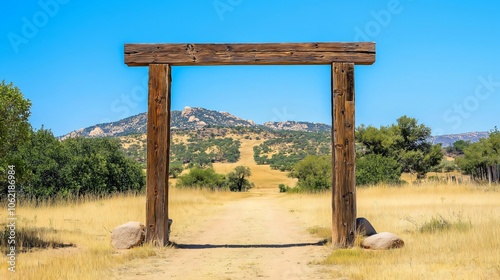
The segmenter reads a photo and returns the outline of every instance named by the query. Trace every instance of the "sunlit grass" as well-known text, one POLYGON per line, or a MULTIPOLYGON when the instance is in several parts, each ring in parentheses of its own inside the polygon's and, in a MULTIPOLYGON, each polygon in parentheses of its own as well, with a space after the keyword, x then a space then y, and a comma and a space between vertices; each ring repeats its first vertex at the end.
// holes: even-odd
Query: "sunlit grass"
MULTIPOLYGON (((120 195, 111 198, 97 199, 86 198, 79 201, 62 201, 51 204, 35 206, 35 203, 23 202, 17 209, 18 220, 16 232, 32 245, 30 252, 20 253, 20 249, 29 249, 18 246, 16 269, 15 273, 8 272, 7 257, 2 253, 0 268, 0 279, 108 279, 114 268, 128 261, 157 255, 168 248, 154 248, 147 244, 131 250, 121 251, 113 249, 110 244, 110 231, 117 226, 129 221, 145 222, 145 206, 146 200, 144 195, 120 195), (37 247, 63 247, 58 249, 37 249, 37 247), (66 246, 57 246, 61 244, 66 246)), ((171 237, 174 241, 177 236, 196 229, 206 217, 216 214, 225 202, 236 199, 245 195, 225 192, 212 192, 201 190, 176 189, 171 187, 170 194, 170 216, 174 221, 171 237)))
MULTIPOLYGON (((370 221, 378 232, 387 231, 397 234, 405 241, 405 248, 387 251, 371 251, 358 248, 338 250, 333 251, 327 258, 317 262, 335 268, 332 277, 351 279, 496 279, 500 278, 500 220, 500 190, 498 186, 455 185, 426 183, 418 185, 408 185, 401 187, 382 186, 357 189, 357 203, 358 217, 365 217, 370 221)), ((321 194, 287 194, 282 196, 282 203, 306 225, 311 233, 317 234, 323 238, 327 228, 331 228, 331 193, 321 194)))

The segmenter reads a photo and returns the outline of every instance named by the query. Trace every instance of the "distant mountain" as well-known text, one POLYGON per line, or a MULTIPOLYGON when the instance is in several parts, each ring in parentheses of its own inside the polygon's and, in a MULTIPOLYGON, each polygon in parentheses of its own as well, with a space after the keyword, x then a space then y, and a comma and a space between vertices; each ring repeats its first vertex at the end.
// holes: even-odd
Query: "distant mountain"
POLYGON ((443 147, 447 147, 452 145, 455 142, 459 140, 469 141, 473 143, 473 142, 477 142, 482 138, 488 138, 490 133, 488 132, 471 132, 467 133, 455 134, 445 135, 433 136, 428 139, 434 144, 436 144, 441 143, 443 147))
MULTIPOLYGON (((292 131, 315 132, 327 132, 331 130, 331 126, 326 124, 318 123, 292 121, 276 122, 267 122, 262 125, 257 125, 251 120, 246 120, 233 115, 227 112, 222 112, 195 107, 196 108, 186 107, 181 111, 171 111, 171 129, 193 130, 209 126, 216 127, 261 127, 278 131, 283 130, 292 131)), ((143 113, 138 115, 126 118, 115 122, 99 124, 89 127, 76 130, 59 138, 63 139, 73 137, 92 137, 115 136, 123 136, 133 134, 141 134, 146 133, 147 127, 147 114, 143 113)), ((440 143, 445 147, 452 145, 455 141, 462 140, 476 142, 489 136, 489 132, 471 132, 467 133, 433 136, 428 139, 435 144, 440 143)))
POLYGON ((85 128, 79 129, 71 132, 58 138, 63 140, 67 138, 82 137, 96 137, 117 136, 121 136, 133 134, 141 134, 146 132, 147 116, 146 112, 138 115, 133 116, 114 122, 109 123, 99 124, 85 128))

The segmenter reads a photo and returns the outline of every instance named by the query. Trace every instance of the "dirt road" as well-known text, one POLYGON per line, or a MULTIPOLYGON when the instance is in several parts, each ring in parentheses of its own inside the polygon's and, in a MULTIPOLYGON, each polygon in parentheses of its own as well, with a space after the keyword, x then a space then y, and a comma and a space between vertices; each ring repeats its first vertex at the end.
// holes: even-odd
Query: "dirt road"
POLYGON ((165 250, 160 256, 139 260, 129 263, 115 271, 115 279, 178 279, 182 280, 195 279, 323 279, 328 279, 328 268, 310 263, 323 259, 329 251, 328 245, 318 245, 319 240, 308 233, 296 217, 286 209, 280 206, 278 199, 278 194, 260 194, 256 193, 250 197, 225 204, 221 213, 201 225, 200 230, 185 236, 176 236, 171 240, 177 244, 177 248, 165 250))

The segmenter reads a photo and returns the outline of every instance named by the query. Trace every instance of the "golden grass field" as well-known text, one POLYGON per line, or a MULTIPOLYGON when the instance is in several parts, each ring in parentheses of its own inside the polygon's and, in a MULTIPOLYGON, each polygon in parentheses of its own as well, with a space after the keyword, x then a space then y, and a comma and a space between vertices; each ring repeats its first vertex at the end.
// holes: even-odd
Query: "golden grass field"
MULTIPOLYGON (((89 199, 73 203, 60 202, 53 206, 43 206, 35 207, 29 204, 17 207, 18 223, 18 233, 24 229, 37 229, 40 238, 68 244, 73 244, 77 246, 58 249, 35 250, 31 252, 18 254, 16 269, 15 273, 8 272, 6 258, 3 252, 0 265, 0 279, 108 279, 112 268, 132 259, 141 259, 158 254, 162 250, 147 245, 127 251, 116 251, 110 245, 110 231, 115 227, 128 221, 145 221, 145 195, 124 195, 106 199, 96 200, 89 199)), ((174 225, 177 233, 189 232, 202 220, 210 216, 216 215, 219 206, 225 201, 237 199, 249 194, 221 193, 198 190, 180 190, 174 188, 170 189, 170 216, 174 221, 174 225)), ((0 219, 4 219, 6 215, 2 213, 0 219)))
MULTIPOLYGON (((419 184, 408 184, 401 187, 378 186, 357 189, 358 217, 366 217, 378 231, 388 231, 399 235, 405 242, 405 248, 387 251, 369 251, 358 248, 333 250, 330 255, 310 262, 314 266, 327 267, 332 279, 500 279, 500 187, 469 184, 460 185, 428 182, 419 184), (434 231, 427 226, 437 223, 443 226, 434 231)), ((77 202, 62 201, 52 205, 40 205, 36 207, 30 202, 21 202, 17 209, 17 232, 33 228, 40 239, 76 246, 56 249, 40 249, 18 254, 16 273, 8 273, 5 253, 0 258, 0 279, 108 279, 127 262, 148 262, 147 257, 158 257, 172 248, 155 248, 149 245, 126 251, 116 251, 110 245, 110 231, 115 227, 128 221, 145 221, 145 195, 122 195, 104 199, 83 199, 77 202)), ((312 234, 322 238, 331 238, 331 193, 309 194, 278 194, 278 183, 284 183, 293 186, 295 182, 284 173, 272 170, 267 166, 256 166, 250 153, 257 140, 242 140, 242 160, 236 164, 217 164, 213 167, 219 172, 225 173, 238 165, 248 165, 254 174, 250 179, 257 186, 249 193, 212 192, 200 190, 170 188, 170 218, 174 220, 172 238, 198 231, 201 223, 212 217, 216 217, 226 203, 256 195, 269 197, 278 205, 299 219, 302 225, 312 234)), ((0 212, 0 221, 6 221, 6 210, 0 212)))
MULTIPOLYGON (((333 278, 358 279, 499 279, 500 273, 500 188, 496 187, 465 185, 428 185, 410 185, 398 188, 383 186, 357 190, 358 216, 367 217, 378 231, 390 231, 402 237, 406 244, 405 248, 388 251, 368 251, 357 248, 333 251, 329 257, 316 263, 336 267, 333 278), (450 228, 429 232, 420 232, 420 228, 433 219, 441 217, 450 223, 450 228)), ((53 239, 63 243, 74 243, 76 247, 35 251, 18 255, 17 273, 8 273, 4 256, 0 266, 0 279, 100 279, 108 277, 113 269, 130 260, 145 261, 143 259, 169 249, 159 249, 146 246, 123 252, 116 251, 109 245, 110 229, 129 220, 144 221, 145 196, 119 196, 110 199, 82 201, 75 205, 62 203, 56 206, 29 206, 19 207, 19 227, 51 229, 48 233, 41 235, 42 239, 53 239)), ((180 190, 173 188, 171 192, 171 216, 174 221, 175 234, 179 235, 194 230, 199 222, 211 216, 215 216, 223 203, 235 199, 242 199, 251 194, 217 193, 195 190, 180 190)), ((296 215, 313 234, 326 238, 330 236, 331 211, 329 193, 317 194, 286 194, 276 195, 276 202, 287 208, 292 215, 296 215)))
MULTIPOLYGON (((500 279, 500 186, 448 185, 422 184, 424 185, 409 185, 399 188, 384 186, 357 189, 357 197, 358 217, 365 217, 372 223, 378 232, 388 231, 399 235, 406 243, 405 248, 387 251, 372 251, 359 248, 333 251, 329 257, 319 263, 336 266, 340 269, 332 277, 351 279, 500 279), (449 227, 438 228, 434 232, 427 227, 433 219, 449 221, 449 227)), ((327 238, 330 234, 331 213, 330 206, 331 196, 327 194, 292 194, 282 198, 284 204, 305 223, 310 226, 311 232, 327 238)))

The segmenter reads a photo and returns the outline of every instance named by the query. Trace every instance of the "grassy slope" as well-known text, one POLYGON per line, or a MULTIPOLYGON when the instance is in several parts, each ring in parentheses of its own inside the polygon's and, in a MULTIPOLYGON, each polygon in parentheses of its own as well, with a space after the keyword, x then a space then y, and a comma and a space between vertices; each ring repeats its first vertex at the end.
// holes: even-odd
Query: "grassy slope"
POLYGON ((249 167, 252 172, 252 176, 248 179, 255 184, 255 188, 251 191, 275 192, 279 192, 278 185, 282 183, 293 187, 296 183, 296 179, 287 177, 287 173, 276 170, 272 170, 268 165, 257 165, 253 158, 253 147, 262 143, 265 140, 248 140, 236 135, 229 136, 240 140, 241 144, 240 153, 240 160, 236 163, 215 163, 214 168, 216 172, 225 174, 233 170, 236 166, 243 165, 249 167))

